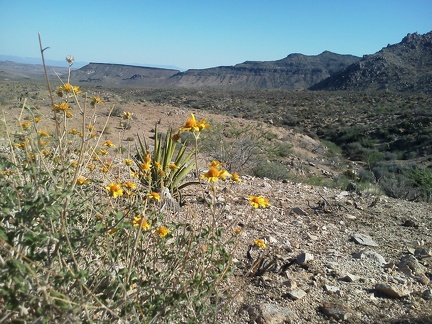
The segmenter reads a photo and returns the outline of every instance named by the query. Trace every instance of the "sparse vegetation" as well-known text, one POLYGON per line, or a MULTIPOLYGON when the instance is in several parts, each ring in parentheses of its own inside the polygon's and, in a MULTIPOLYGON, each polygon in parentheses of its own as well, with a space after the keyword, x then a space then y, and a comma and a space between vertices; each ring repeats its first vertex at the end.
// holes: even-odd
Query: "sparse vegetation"
MULTIPOLYGON (((95 96, 90 104, 86 103, 79 86, 72 86, 69 79, 57 88, 58 102, 52 101, 54 119, 35 118, 34 111, 24 104, 14 129, 4 120, 10 155, 1 157, 0 190, 0 283, 3 320, 53 322, 61 321, 80 322, 122 321, 131 322, 193 322, 214 321, 230 304, 233 291, 225 289, 224 283, 233 271, 232 254, 238 241, 240 230, 235 225, 240 221, 235 218, 227 222, 223 211, 216 202, 224 195, 215 184, 224 180, 227 186, 234 186, 240 179, 236 173, 229 173, 220 162, 210 162, 209 170, 194 180, 194 184, 207 193, 205 204, 197 197, 189 201, 189 207, 182 212, 176 208, 178 193, 184 186, 184 179, 197 164, 197 156, 185 146, 176 142, 180 136, 169 132, 163 135, 156 134, 154 145, 150 146, 143 137, 136 151, 118 149, 112 139, 102 140, 102 136, 112 134, 106 132, 109 116, 101 130, 94 127, 95 112, 103 102, 95 96), (78 128, 71 128, 68 123, 77 117, 82 125, 78 128)), ((199 132, 209 127, 203 119, 200 123, 191 117, 179 131, 190 131, 198 141, 199 132)), ((249 196, 249 209, 269 207, 268 199, 260 196, 249 196)), ((263 239, 256 239, 252 246, 256 251, 265 248, 263 239)), ((249 219, 240 219, 244 227, 249 219)), ((74 58, 67 57, 71 67, 74 58)))

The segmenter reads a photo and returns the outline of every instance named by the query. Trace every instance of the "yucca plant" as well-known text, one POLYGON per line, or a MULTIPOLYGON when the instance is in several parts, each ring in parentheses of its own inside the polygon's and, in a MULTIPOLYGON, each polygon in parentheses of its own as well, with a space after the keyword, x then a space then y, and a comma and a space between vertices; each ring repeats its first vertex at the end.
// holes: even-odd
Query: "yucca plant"
POLYGON ((173 140, 172 128, 164 134, 158 132, 156 126, 155 131, 154 146, 152 151, 145 138, 141 139, 138 135, 139 144, 135 161, 140 171, 141 179, 143 185, 150 187, 151 191, 165 193, 168 188, 169 194, 181 204, 181 197, 180 190, 185 187, 192 184, 199 184, 195 181, 181 183, 185 177, 196 167, 196 163, 193 158, 195 153, 193 149, 188 154, 186 143, 173 140))

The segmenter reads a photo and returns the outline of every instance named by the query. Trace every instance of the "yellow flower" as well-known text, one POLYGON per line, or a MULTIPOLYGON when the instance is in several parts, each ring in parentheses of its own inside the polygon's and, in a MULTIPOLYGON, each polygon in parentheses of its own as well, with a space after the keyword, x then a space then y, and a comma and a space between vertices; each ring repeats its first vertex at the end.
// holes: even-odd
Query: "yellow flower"
POLYGON ((157 170, 162 170, 162 166, 160 162, 156 161, 155 160, 154 164, 157 170))
POLYGON ((159 193, 155 192, 154 192, 147 194, 147 197, 149 197, 149 199, 154 199, 158 201, 159 203, 161 199, 161 198, 159 193))
POLYGON ((266 245, 263 239, 258 239, 254 240, 255 247, 256 246, 260 248, 265 249, 266 247, 266 245))
POLYGON ((194 114, 191 114, 190 118, 188 118, 184 125, 180 129, 180 131, 187 131, 194 132, 198 132, 202 130, 210 127, 210 125, 206 123, 206 118, 202 119, 201 121, 197 121, 195 118, 194 114))
POLYGON ((87 168, 91 171, 93 171, 95 168, 94 164, 90 164, 86 166, 88 167, 87 168))
POLYGON ((214 160, 212 162, 207 165, 210 167, 214 167, 219 168, 223 166, 225 164, 218 161, 214 160))
POLYGON ((149 162, 145 162, 141 164, 140 167, 140 168, 143 173, 147 173, 147 172, 151 171, 152 164, 149 162))
POLYGON ((106 140, 103 145, 104 146, 111 147, 115 147, 115 145, 112 141, 108 140, 106 140))
POLYGON ((217 166, 212 166, 207 172, 202 175, 201 174, 201 178, 207 178, 208 182, 215 182, 219 179, 225 180, 226 178, 231 176, 227 171, 223 169, 221 170, 216 167, 217 166))
POLYGON ((40 140, 39 139, 38 144, 43 147, 44 146, 45 146, 50 142, 40 140))
POLYGON ((133 164, 133 160, 131 159, 124 159, 123 161, 127 166, 131 166, 133 164))
POLYGON ((137 188, 136 184, 130 181, 123 183, 123 187, 130 189, 135 189, 137 188))
POLYGON ((133 113, 131 112, 123 112, 122 119, 127 120, 131 120, 133 116, 133 113))
POLYGON ((108 173, 109 172, 109 168, 110 167, 104 166, 101 168, 99 169, 104 173, 108 173))
POLYGON ((114 198, 118 198, 116 197, 121 196, 123 195, 123 191, 120 184, 115 183, 111 182, 108 186, 105 187, 113 197, 114 198))
POLYGON ((241 229, 239 228, 235 228, 234 231, 234 233, 239 234, 241 231, 241 229))
POLYGON ((241 178, 240 180, 238 173, 234 173, 231 175, 231 179, 236 182, 241 182, 241 178))
POLYGON ((179 169, 179 168, 175 163, 171 163, 168 165, 169 169, 174 170, 179 169))
POLYGON ((201 174, 201 178, 207 178, 207 181, 210 182, 214 182, 218 181, 219 177, 219 175, 220 171, 215 167, 211 167, 207 172, 202 175, 201 174))
POLYGON ((57 94, 65 92, 68 93, 73 93, 78 94, 82 93, 79 86, 72 86, 71 84, 67 83, 66 83, 63 85, 58 87, 58 91, 57 94))
POLYGON ((171 232, 171 231, 164 226, 162 226, 156 230, 156 233, 162 238, 164 238, 167 234, 171 232))
POLYGON ((45 132, 47 131, 42 130, 38 132, 38 135, 41 137, 50 137, 49 133, 45 132))
POLYGON ((70 165, 73 167, 76 167, 78 164, 78 162, 76 161, 72 161, 70 165))
POLYGON ((80 133, 76 128, 75 130, 74 128, 70 130, 69 133, 69 134, 74 135, 80 134, 80 133))
POLYGON ((256 209, 260 207, 263 208, 269 207, 271 205, 268 203, 268 199, 261 196, 249 196, 248 200, 250 201, 253 207, 254 208, 256 209))
POLYGON ((98 154, 103 155, 108 155, 108 151, 105 149, 100 149, 98 152, 98 154))
POLYGON ((66 111, 66 117, 69 118, 73 118, 73 114, 69 111, 66 111))
POLYGON ((14 144, 14 146, 15 146, 21 149, 25 149, 27 147, 28 143, 29 142, 25 141, 23 142, 14 144))
POLYGON ((142 225, 141 225, 144 230, 149 230, 150 228, 150 224, 144 219, 139 215, 138 215, 133 219, 132 223, 134 227, 139 227, 142 220, 142 225))
POLYGON ((30 126, 30 122, 28 121, 22 121, 24 122, 20 122, 21 127, 24 129, 28 129, 30 126))
POLYGON ((104 103, 100 97, 98 96, 93 96, 91 102, 89 103, 93 106, 95 106, 97 104, 101 104, 103 105, 104 103))
POLYGON ((71 110, 71 107, 65 102, 58 104, 54 104, 54 106, 53 110, 57 112, 62 111, 66 111, 71 110))
POLYGON ((223 179, 221 180, 226 180, 226 178, 231 177, 231 174, 227 171, 223 169, 219 171, 219 178, 223 179))
POLYGON ((34 117, 33 121, 36 123, 39 123, 41 119, 40 117, 34 117))
POLYGON ((91 182, 90 180, 83 177, 80 177, 76 180, 77 184, 81 185, 85 185, 90 183, 91 182))

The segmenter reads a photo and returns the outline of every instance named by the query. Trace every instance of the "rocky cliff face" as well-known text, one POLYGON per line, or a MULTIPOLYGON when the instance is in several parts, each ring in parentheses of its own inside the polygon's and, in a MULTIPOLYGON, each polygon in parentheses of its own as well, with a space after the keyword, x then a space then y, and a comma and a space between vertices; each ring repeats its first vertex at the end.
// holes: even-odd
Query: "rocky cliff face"
POLYGON ((224 66, 206 69, 196 70, 189 70, 185 72, 177 74, 170 78, 169 83, 174 86, 185 87, 205 87, 239 89, 287 89, 292 90, 305 89, 318 82, 343 69, 349 65, 359 60, 359 58, 351 55, 341 55, 325 51, 319 55, 313 56, 308 56, 301 54, 291 54, 282 60, 260 62, 258 61, 247 61, 243 63, 232 66, 224 66))
POLYGON ((416 33, 407 35, 400 43, 387 46, 375 54, 365 56, 359 61, 313 86, 309 89, 314 90, 377 90, 423 92, 432 92, 432 32, 422 35, 416 33))

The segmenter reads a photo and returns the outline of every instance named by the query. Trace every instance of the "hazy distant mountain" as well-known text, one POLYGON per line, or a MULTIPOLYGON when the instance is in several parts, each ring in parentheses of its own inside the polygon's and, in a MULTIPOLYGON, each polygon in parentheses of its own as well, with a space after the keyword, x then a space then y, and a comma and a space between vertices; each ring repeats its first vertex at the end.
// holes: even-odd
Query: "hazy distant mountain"
POLYGON ((310 88, 312 90, 377 90, 400 91, 423 92, 432 92, 432 32, 421 35, 416 33, 407 35, 400 43, 388 46, 374 54, 365 56, 359 61, 353 64, 342 71, 333 75, 310 88))
POLYGON ((185 87, 205 87, 239 89, 305 89, 316 83, 341 70, 360 59, 360 58, 350 55, 341 55, 326 51, 316 56, 309 56, 301 54, 290 54, 284 59, 273 61, 247 61, 243 63, 232 66, 223 66, 206 69, 194 69, 179 73, 169 79, 169 84, 174 86, 185 87))

